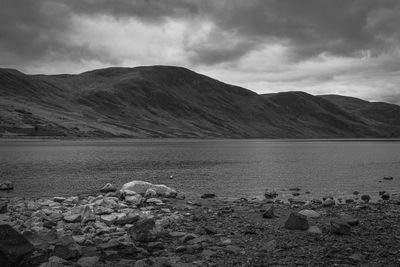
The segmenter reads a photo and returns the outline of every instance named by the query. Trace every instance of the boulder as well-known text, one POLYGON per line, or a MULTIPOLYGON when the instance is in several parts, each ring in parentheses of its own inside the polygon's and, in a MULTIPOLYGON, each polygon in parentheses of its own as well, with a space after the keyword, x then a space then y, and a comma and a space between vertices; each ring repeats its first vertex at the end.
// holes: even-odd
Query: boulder
POLYGON ((370 201, 371 197, 368 195, 365 194, 361 196, 361 200, 365 202, 366 203, 368 203, 370 201))
POLYGON ((317 212, 313 210, 308 210, 307 209, 299 211, 300 214, 304 215, 308 218, 319 218, 321 215, 317 212))
POLYGON ((217 196, 213 193, 203 193, 205 194, 201 195, 201 198, 205 199, 208 198, 214 198, 217 196))
POLYGON ((322 206, 326 207, 330 207, 335 205, 335 201, 333 199, 329 198, 327 199, 326 199, 323 201, 322 206))
POLYGON ((139 194, 145 194, 148 189, 153 189, 157 194, 158 195, 166 197, 176 197, 177 193, 175 190, 165 185, 156 185, 148 182, 142 181, 132 181, 127 183, 122 186, 122 190, 130 190, 135 192, 139 194))
POLYGON ((351 232, 351 227, 347 222, 342 219, 333 219, 330 221, 331 231, 331 232, 336 234, 343 235, 349 235, 351 232))
POLYGON ((0 227, 0 266, 18 266, 23 262, 33 253, 34 249, 33 245, 22 235, 9 225, 7 224, 2 224, 0 227))
POLYGON ((104 193, 115 192, 117 191, 117 189, 116 185, 111 183, 107 183, 107 184, 103 186, 100 190, 100 192, 104 193))
POLYGON ((5 182, 0 184, 0 190, 13 190, 14 188, 14 186, 12 182, 11 181, 7 181, 5 182))
POLYGON ((136 241, 143 242, 150 242, 155 241, 157 237, 156 235, 155 222, 154 218, 146 218, 138 221, 131 227, 128 230, 129 233, 132 239, 136 241))
POLYGON ((278 195, 278 193, 276 191, 272 190, 266 189, 264 195, 265 198, 268 199, 273 199, 277 197, 278 195))
POLYGON ((136 205, 136 206, 141 204, 142 200, 143 199, 141 195, 130 195, 125 197, 125 201, 130 204, 136 205))
POLYGON ((59 243, 55 246, 53 251, 53 255, 67 260, 69 259, 78 258, 82 253, 81 247, 76 243, 71 235, 64 235, 60 237, 59 243))
POLYGON ((297 212, 292 212, 289 217, 285 223, 285 228, 291 230, 307 230, 309 227, 308 221, 306 216, 301 214, 297 212))
POLYGON ((274 211, 274 207, 273 205, 270 205, 266 206, 265 212, 262 215, 263 218, 274 218, 275 216, 274 211))

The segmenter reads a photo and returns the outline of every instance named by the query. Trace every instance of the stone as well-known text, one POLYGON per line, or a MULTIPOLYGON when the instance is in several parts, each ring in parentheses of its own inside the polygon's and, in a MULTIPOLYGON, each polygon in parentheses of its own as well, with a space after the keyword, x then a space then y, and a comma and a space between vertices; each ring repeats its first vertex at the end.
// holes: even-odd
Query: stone
POLYGON ((185 243, 198 237, 196 234, 189 233, 185 235, 181 238, 180 239, 181 242, 185 243))
POLYGON ((111 183, 108 183, 104 185, 100 190, 100 192, 104 193, 115 192, 117 191, 117 189, 116 185, 111 183))
POLYGON ((150 188, 147 190, 146 191, 144 195, 146 198, 152 198, 157 196, 157 193, 154 189, 150 188))
POLYGON ((14 186, 12 182, 10 181, 5 181, 5 182, 0 184, 0 190, 7 190, 5 191, 13 190, 14 188, 14 186))
POLYGON ((347 235, 351 234, 351 226, 345 221, 341 219, 333 219, 330 221, 331 231, 331 232, 336 234, 343 235, 347 235))
POLYGON ((101 215, 100 217, 100 221, 105 223, 106 225, 111 226, 117 219, 117 217, 115 215, 111 214, 109 215, 101 215))
POLYGON ((86 205, 83 210, 81 215, 82 219, 82 224, 85 224, 90 221, 95 221, 96 219, 96 217, 93 210, 93 207, 86 205))
POLYGON ((117 220, 115 222, 115 224, 119 225, 132 224, 136 222, 140 219, 140 216, 137 214, 130 213, 124 216, 125 217, 117 218, 117 220))
POLYGON ((313 225, 314 226, 310 226, 307 231, 310 233, 315 234, 322 234, 322 233, 321 229, 317 226, 313 225))
POLYGON ((113 213, 114 211, 112 208, 101 206, 96 205, 94 208, 94 211, 96 215, 100 215, 109 214, 113 213))
POLYGON ((72 196, 64 200, 64 204, 74 205, 79 203, 79 198, 76 196, 72 196))
POLYGON ((155 241, 157 237, 156 232, 155 226, 155 222, 154 218, 146 218, 138 221, 131 227, 127 230, 133 240, 141 242, 150 242, 155 241))
POLYGON ((293 192, 292 195, 295 196, 300 196, 300 193, 298 192, 293 192))
POLYGON ((78 265, 82 267, 94 267, 98 266, 99 262, 99 257, 97 256, 92 256, 90 257, 84 257, 80 258, 77 262, 78 265))
POLYGON ((322 204, 322 206, 326 207, 330 207, 335 205, 335 201, 333 199, 327 198, 329 199, 324 200, 322 204))
POLYGON ((350 215, 345 214, 341 214, 343 215, 340 215, 340 219, 341 219, 347 223, 351 226, 355 226, 359 224, 359 220, 356 218, 350 215))
POLYGON ((351 204, 349 203, 354 203, 354 199, 347 199, 346 198, 345 203, 351 204))
POLYGON ((143 181, 139 181, 135 180, 137 181, 132 181, 127 183, 122 186, 122 190, 130 190, 135 192, 139 194, 145 194, 148 189, 152 189, 158 194, 156 195, 167 197, 175 197, 177 196, 177 192, 173 189, 165 185, 157 185, 147 182, 143 181))
POLYGON ((71 235, 65 235, 61 236, 59 241, 54 248, 53 253, 53 255, 67 260, 80 257, 82 253, 81 246, 76 243, 71 235))
POLYGON ((358 191, 354 191, 353 193, 354 195, 358 195, 360 193, 358 191))
POLYGON ((65 197, 55 197, 54 196, 53 201, 58 203, 62 203, 67 199, 65 197))
POLYGON ((214 198, 217 196, 213 193, 205 193, 201 195, 201 198, 205 199, 210 198, 214 198))
POLYGON ((2 224, 0 227, 0 266, 18 266, 24 262, 33 253, 34 249, 33 245, 22 235, 9 225, 7 224, 2 224))
POLYGON ((307 209, 299 211, 300 214, 304 215, 308 218, 319 218, 321 215, 317 212, 313 210, 308 210, 307 209))
POLYGON ((7 213, 8 209, 8 205, 7 202, 3 201, 1 201, 0 204, 0 214, 2 214, 7 213))
POLYGON ((266 189, 264 195, 265 198, 268 199, 273 199, 277 197, 278 195, 278 193, 276 191, 272 190, 266 189))
POLYGON ((159 205, 163 204, 163 201, 157 198, 150 198, 146 200, 146 204, 147 203, 159 205))
POLYGON ((361 200, 365 202, 366 203, 368 203, 370 201, 371 197, 369 195, 365 194, 361 196, 361 200))
POLYGON ((142 196, 140 195, 129 195, 125 197, 125 201, 130 204, 136 205, 140 205, 142 201, 142 196))
POLYGON ((308 221, 306 216, 301 214, 297 212, 292 212, 289 217, 285 223, 285 228, 291 230, 307 230, 309 227, 308 221))
POLYGON ((65 214, 63 218, 66 222, 73 223, 80 222, 82 217, 81 216, 80 214, 74 214, 69 213, 65 214))
POLYGON ((323 202, 319 199, 312 199, 310 202, 315 205, 321 205, 323 202))
POLYGON ((227 252, 234 254, 240 254, 241 250, 240 247, 233 245, 227 245, 229 246, 225 246, 227 247, 225 248, 227 252))
POLYGON ((300 191, 301 189, 297 187, 293 187, 288 189, 290 190, 288 191, 300 191))
POLYGON ((201 254, 202 257, 206 259, 209 259, 217 253, 209 249, 204 249, 201 254))
POLYGON ((381 195, 382 200, 386 200, 385 201, 390 199, 390 194, 386 192, 381 195))
POLYGON ((393 177, 389 176, 390 177, 383 177, 384 180, 393 180, 393 177))
POLYGON ((275 217, 274 210, 274 206, 272 205, 268 205, 267 207, 266 205, 265 212, 263 212, 262 217, 264 218, 268 218, 270 219, 275 217))

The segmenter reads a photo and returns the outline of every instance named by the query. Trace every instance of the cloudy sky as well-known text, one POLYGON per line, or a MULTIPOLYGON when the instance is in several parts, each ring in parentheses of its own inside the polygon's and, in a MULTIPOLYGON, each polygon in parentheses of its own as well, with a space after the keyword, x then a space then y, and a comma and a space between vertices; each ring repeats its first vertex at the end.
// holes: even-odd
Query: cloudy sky
POLYGON ((394 0, 195 0, 0 0, 0 67, 16 68, 27 73, 79 73, 87 70, 112 66, 167 65, 177 65, 186 67, 228 83, 239 85, 260 93, 299 90, 315 94, 343 94, 376 101, 381 100, 400 104, 400 1, 394 0))

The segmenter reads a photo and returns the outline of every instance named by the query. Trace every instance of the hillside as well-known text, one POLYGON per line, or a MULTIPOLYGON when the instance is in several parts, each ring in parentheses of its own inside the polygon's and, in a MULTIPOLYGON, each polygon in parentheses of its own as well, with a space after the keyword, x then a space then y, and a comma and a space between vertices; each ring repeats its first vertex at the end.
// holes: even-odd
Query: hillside
POLYGON ((127 137, 148 138, 152 137, 231 138, 308 138, 331 137, 400 137, 400 106, 382 103, 372 103, 361 100, 354 101, 342 96, 314 96, 301 92, 291 92, 263 95, 259 95, 249 90, 224 83, 184 68, 165 66, 151 66, 131 68, 110 68, 91 71, 75 75, 26 75, 16 70, 0 69, 0 134, 4 136, 13 135, 91 137, 127 137))

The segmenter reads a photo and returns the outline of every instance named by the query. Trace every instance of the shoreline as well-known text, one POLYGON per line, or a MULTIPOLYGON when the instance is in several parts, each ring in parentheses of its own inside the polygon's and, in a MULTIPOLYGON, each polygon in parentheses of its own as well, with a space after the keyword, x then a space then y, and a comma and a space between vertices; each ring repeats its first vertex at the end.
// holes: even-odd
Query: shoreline
POLYGON ((206 198, 179 195, 172 197, 154 193, 122 195, 118 191, 108 193, 81 196, 28 199, 16 198, 2 198, 0 203, 7 203, 6 210, 1 209, 0 224, 8 224, 33 245, 30 252, 20 257, 22 266, 205 266, 292 266, 296 265, 319 266, 323 265, 354 266, 398 266, 400 255, 400 205, 399 195, 392 195, 389 200, 370 203, 361 200, 350 203, 341 203, 329 201, 297 202, 285 203, 279 200, 267 199, 252 200, 244 198, 227 200, 210 195, 206 198), (301 230, 290 230, 287 225, 292 213, 306 213, 300 217, 300 221, 294 221, 296 227, 301 227, 305 215, 308 227, 301 230), (338 233, 332 222, 337 219, 344 223, 345 232, 338 233), (347 228, 346 223, 353 225, 347 228))

